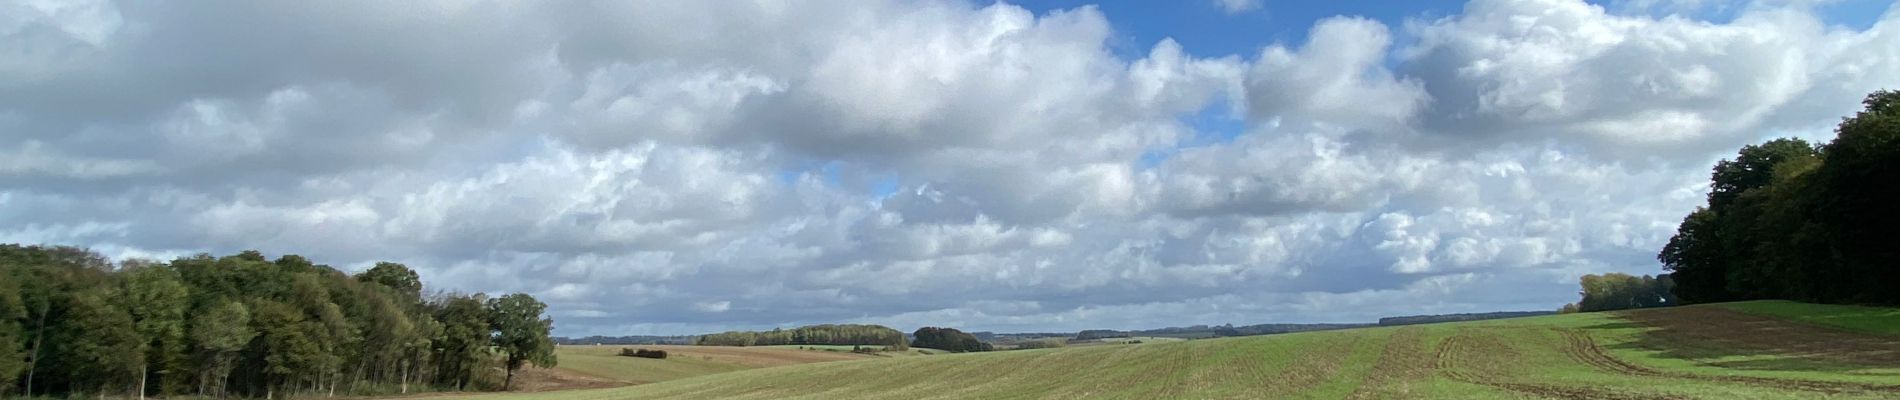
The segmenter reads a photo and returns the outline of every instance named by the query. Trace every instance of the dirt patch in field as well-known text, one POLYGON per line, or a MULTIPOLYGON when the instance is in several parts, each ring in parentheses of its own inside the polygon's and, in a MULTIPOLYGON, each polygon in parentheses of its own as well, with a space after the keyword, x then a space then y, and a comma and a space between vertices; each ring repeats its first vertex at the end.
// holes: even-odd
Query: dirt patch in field
MULTIPOLYGON (((1654 309, 1621 313, 1621 317, 1636 323, 1658 328, 1647 332, 1639 345, 1660 350, 1689 348, 1701 351, 1716 351, 1737 355, 1773 355, 1811 359, 1875 367, 1900 367, 1900 339, 1857 333, 1710 306, 1694 306, 1654 309)), ((1698 358, 1692 354, 1682 358, 1698 358)))
POLYGON ((623 386, 627 383, 592 376, 573 371, 556 368, 549 368, 527 367, 518 371, 515 378, 513 391, 520 392, 537 392, 601 388, 623 386))
MULTIPOLYGON (((1868 351, 1868 347, 1888 347, 1895 343, 1882 337, 1846 337, 1861 335, 1814 326, 1710 307, 1684 307, 1641 313, 1631 313, 1625 317, 1660 329, 1645 333, 1647 343, 1638 343, 1638 347, 1724 349, 1731 351, 1754 351, 1771 355, 1819 356, 1857 362, 1879 362, 1883 353, 1868 351), (1860 355, 1864 351, 1873 355, 1860 355)), ((1776 379, 1772 377, 1743 377, 1739 375, 1707 375, 1703 373, 1665 372, 1631 363, 1611 355, 1585 332, 1577 330, 1557 330, 1564 335, 1564 355, 1602 372, 1649 377, 1675 377, 1700 381, 1721 381, 1796 391, 1827 392, 1900 392, 1900 385, 1876 385, 1872 383, 1840 383, 1836 381, 1808 381, 1804 379, 1776 379)))

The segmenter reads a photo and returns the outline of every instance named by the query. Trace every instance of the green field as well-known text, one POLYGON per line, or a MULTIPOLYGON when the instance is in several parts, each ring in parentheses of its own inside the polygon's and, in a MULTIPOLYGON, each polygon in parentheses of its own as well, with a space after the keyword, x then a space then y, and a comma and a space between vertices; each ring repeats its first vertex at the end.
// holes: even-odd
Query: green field
POLYGON ((880 399, 1023 398, 1267 398, 1620 399, 1867 399, 1900 397, 1900 316, 1892 309, 1817 305, 1783 302, 1750 302, 1611 313, 1590 313, 1502 320, 1376 328, 1130 345, 1102 345, 1054 349, 867 359, 723 372, 644 385, 579 391, 489 395, 487 399, 542 399, 855 398, 880 399))

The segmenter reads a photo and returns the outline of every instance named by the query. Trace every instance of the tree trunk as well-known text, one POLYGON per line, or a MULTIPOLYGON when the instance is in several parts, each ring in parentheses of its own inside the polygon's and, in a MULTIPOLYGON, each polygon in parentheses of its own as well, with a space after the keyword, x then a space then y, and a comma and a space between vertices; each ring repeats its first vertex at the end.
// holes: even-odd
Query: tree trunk
POLYGON ((140 400, 144 400, 145 398, 147 379, 147 366, 142 365, 140 369, 140 377, 137 389, 138 393, 138 397, 140 400))
POLYGON ((408 380, 409 370, 405 366, 400 373, 401 377, 400 392, 402 394, 406 394, 408 387, 408 380))
POLYGON ((509 368, 507 371, 506 377, 504 381, 504 385, 503 392, 511 390, 511 385, 512 379, 515 375, 515 369, 509 368))
POLYGON ((33 390, 34 377, 39 359, 39 354, 43 343, 46 314, 50 311, 50 305, 42 309, 38 319, 32 353, 28 363, 28 371, 25 388, 27 397, 31 397, 34 395, 33 390))

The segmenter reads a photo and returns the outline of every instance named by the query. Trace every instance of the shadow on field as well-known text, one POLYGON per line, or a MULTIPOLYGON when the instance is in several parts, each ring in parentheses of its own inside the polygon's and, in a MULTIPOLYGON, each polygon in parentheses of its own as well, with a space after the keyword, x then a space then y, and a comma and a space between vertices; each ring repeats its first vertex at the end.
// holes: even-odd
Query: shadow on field
POLYGON ((1900 340, 1832 329, 1713 307, 1675 307, 1617 313, 1623 321, 1584 327, 1585 331, 1640 330, 1633 341, 1606 347, 1658 352, 1665 357, 1693 360, 1706 365, 1743 370, 1793 370, 1846 373, 1873 368, 1900 368, 1900 340))

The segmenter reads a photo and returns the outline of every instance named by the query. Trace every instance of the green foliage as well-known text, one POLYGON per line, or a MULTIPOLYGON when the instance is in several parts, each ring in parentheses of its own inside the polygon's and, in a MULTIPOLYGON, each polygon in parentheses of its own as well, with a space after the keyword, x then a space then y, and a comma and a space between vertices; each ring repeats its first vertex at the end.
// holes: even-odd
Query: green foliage
POLYGON ((250 308, 253 313, 252 328, 257 331, 262 342, 265 365, 263 372, 268 380, 265 384, 267 388, 288 383, 295 383, 316 373, 323 350, 314 337, 311 322, 306 320, 305 315, 289 305, 272 300, 260 300, 251 304, 250 308))
POLYGON ((437 367, 438 384, 459 389, 466 389, 473 383, 477 372, 484 367, 489 357, 490 329, 484 295, 448 295, 436 301, 433 305, 436 320, 441 322, 442 328, 433 340, 437 367))
POLYGON ((778 329, 760 332, 726 332, 700 336, 694 343, 700 345, 745 346, 793 345, 869 345, 888 346, 898 350, 908 349, 909 345, 902 332, 879 325, 865 325, 844 324, 840 325, 819 325, 800 327, 792 330, 778 329))
POLYGON ((1708 205, 1685 218, 1678 231, 1657 256, 1676 283, 1675 294, 1687 303, 1777 298, 1832 303, 1900 304, 1900 245, 1900 207, 1900 184, 1900 146, 1900 92, 1878 91, 1866 97, 1864 110, 1840 123, 1835 140, 1818 148, 1798 139, 1779 139, 1743 148, 1734 159, 1721 161, 1714 169, 1708 205))
POLYGON ((980 341, 972 335, 953 328, 923 327, 913 333, 914 339, 912 345, 917 347, 937 349, 953 352, 975 352, 988 351, 992 349, 992 345, 980 341))
POLYGON ((1671 280, 1667 275, 1659 278, 1646 275, 1638 277, 1619 273, 1610 273, 1601 275, 1585 275, 1580 278, 1582 300, 1575 304, 1566 306, 1574 308, 1573 312, 1587 312, 1656 307, 1675 305, 1676 301, 1671 292, 1672 287, 1671 280))
POLYGON ((424 298, 414 272, 399 264, 384 263, 363 275, 376 281, 360 280, 293 254, 270 260, 256 250, 223 257, 199 254, 163 263, 131 259, 116 265, 96 253, 72 247, 0 245, 0 396, 157 396, 256 397, 322 394, 378 395, 420 384, 422 390, 470 387, 507 362, 492 358, 491 348, 518 347, 521 362, 553 365, 547 333, 553 321, 539 318, 546 306, 524 295, 493 304, 502 312, 491 313, 483 295, 447 295, 424 298), (516 312, 533 312, 533 322, 491 320, 490 316, 514 316, 516 312))
POLYGON ((379 262, 372 268, 358 275, 357 280, 380 285, 390 288, 398 294, 405 295, 411 298, 416 298, 420 296, 422 285, 417 273, 402 264, 389 262, 379 262))
POLYGON ((25 369, 27 356, 23 345, 25 333, 20 320, 27 316, 27 310, 20 294, 20 288, 14 279, 8 275, 8 271, 0 270, 0 397, 6 397, 25 369))
POLYGON ((225 383, 241 351, 258 334, 250 325, 251 317, 247 307, 236 301, 229 301, 210 307, 192 319, 190 337, 195 346, 195 360, 197 368, 198 394, 223 395, 225 388, 225 383))
POLYGON ((553 367, 556 363, 551 337, 552 320, 542 317, 547 306, 526 293, 514 293, 487 302, 490 327, 495 333, 492 344, 504 357, 507 376, 502 389, 507 390, 511 385, 515 372, 528 362, 541 367, 553 367))
POLYGON ((122 272, 124 287, 123 306, 133 319, 135 331, 147 341, 145 358, 152 365, 144 373, 160 382, 156 394, 167 395, 183 393, 189 377, 186 350, 185 314, 189 306, 188 291, 174 270, 153 266, 146 266, 122 272))
POLYGON ((57 334, 64 339, 55 343, 57 359, 66 370, 68 382, 82 390, 95 390, 99 393, 119 392, 131 386, 144 363, 145 341, 134 328, 134 322, 129 314, 109 301, 118 294, 102 287, 75 293, 67 302, 67 313, 58 322, 57 334))

